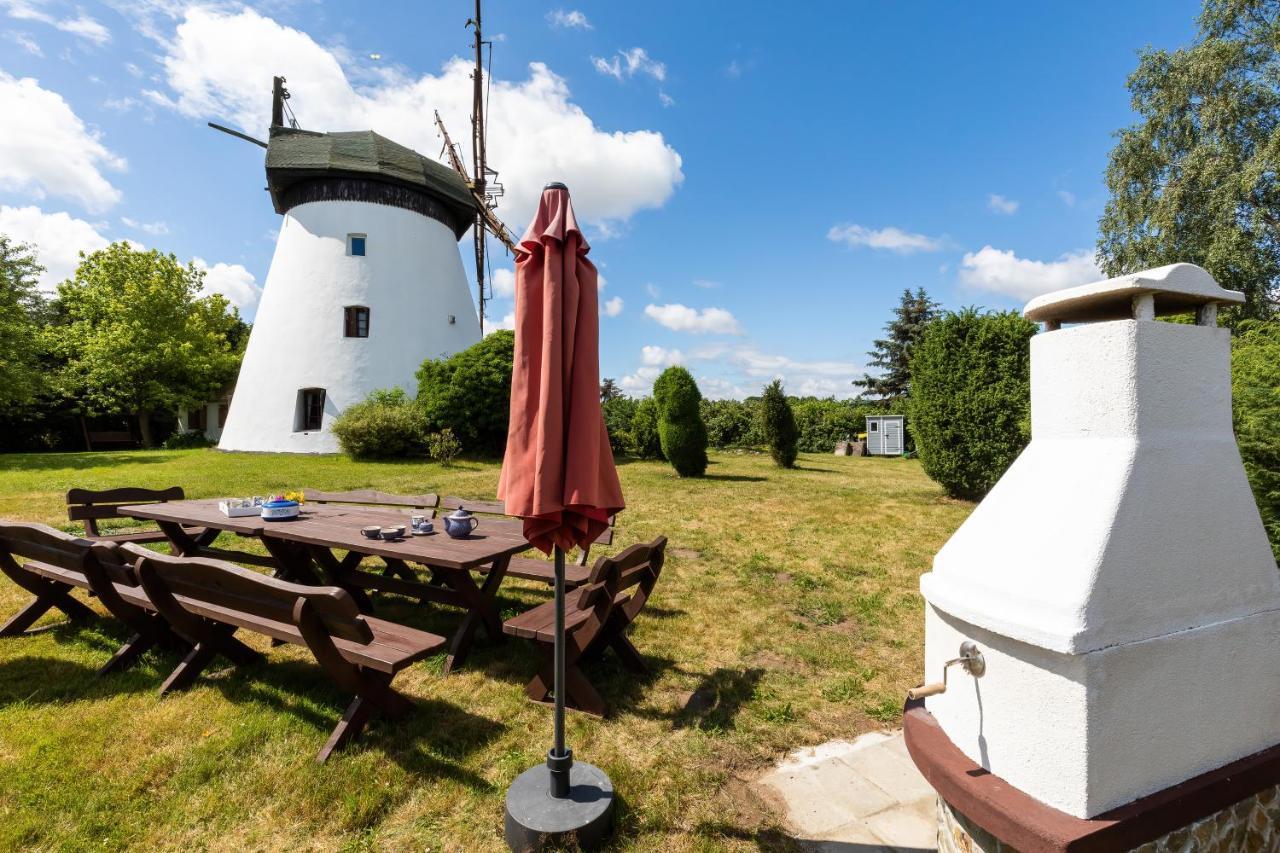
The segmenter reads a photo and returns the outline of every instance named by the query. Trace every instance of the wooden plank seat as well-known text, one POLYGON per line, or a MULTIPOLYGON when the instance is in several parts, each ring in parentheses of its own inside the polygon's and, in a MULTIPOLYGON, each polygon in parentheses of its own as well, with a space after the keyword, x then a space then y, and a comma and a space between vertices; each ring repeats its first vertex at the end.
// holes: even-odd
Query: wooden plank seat
MULTIPOLYGON (((119 511, 121 506, 140 503, 159 503, 185 499, 184 489, 175 486, 159 490, 129 487, 106 490, 70 489, 66 495, 69 520, 82 522, 85 529, 85 537, 90 540, 120 543, 128 542, 145 543, 168 541, 165 532, 161 530, 115 533, 103 533, 98 526, 98 521, 105 519, 130 518, 119 511)), ((208 545, 218 535, 218 531, 208 531, 202 527, 185 527, 185 532, 203 545, 208 545)))
POLYGON ((412 710, 412 702, 391 687, 392 678, 407 666, 441 651, 447 640, 437 635, 361 614, 352 595, 338 587, 298 585, 273 578, 220 561, 147 553, 138 555, 137 576, 154 605, 178 634, 192 643, 192 650, 160 687, 162 694, 187 688, 218 654, 239 665, 262 659, 262 655, 235 638, 236 631, 244 628, 277 640, 307 647, 328 678, 354 697, 315 760, 325 762, 331 753, 357 738, 375 711, 394 719, 412 710))
MULTIPOLYGON (((612 648, 625 667, 644 673, 648 667, 624 633, 646 605, 659 576, 665 557, 666 537, 659 537, 651 543, 631 546, 614 557, 601 557, 596 561, 585 584, 566 595, 565 620, 565 705, 601 717, 608 711, 604 700, 582 671, 581 665, 602 655, 606 649, 612 648)), ((549 601, 504 622, 504 632, 536 642, 544 659, 540 671, 526 686, 527 695, 536 702, 547 702, 551 699, 553 682, 553 648, 555 633, 555 601, 549 601)))
MULTIPOLYGON (((534 557, 513 556, 507 570, 507 575, 545 583, 549 585, 554 584, 554 565, 551 561, 534 557)), ((477 515, 497 515, 506 516, 504 503, 465 499, 454 496, 445 496, 441 501, 441 510, 453 510, 461 507, 477 515)), ((574 589, 586 583, 591 573, 588 563, 591 547, 581 550, 574 563, 567 563, 565 569, 566 589, 574 589)), ((591 544, 611 545, 614 539, 616 516, 610 516, 608 528, 591 544)))
MULTIPOLYGON (((69 595, 73 589, 87 590, 97 597, 109 613, 135 632, 98 672, 102 674, 126 668, 151 647, 184 648, 185 644, 158 615, 138 581, 128 557, 112 542, 95 542, 58 531, 45 525, 0 522, 0 570, 18 585, 34 595, 35 599, 0 627, 0 638, 22 635, 51 608, 61 609, 72 621, 82 621, 96 616, 93 611, 69 595)), ((140 545, 126 545, 148 553, 140 545)))

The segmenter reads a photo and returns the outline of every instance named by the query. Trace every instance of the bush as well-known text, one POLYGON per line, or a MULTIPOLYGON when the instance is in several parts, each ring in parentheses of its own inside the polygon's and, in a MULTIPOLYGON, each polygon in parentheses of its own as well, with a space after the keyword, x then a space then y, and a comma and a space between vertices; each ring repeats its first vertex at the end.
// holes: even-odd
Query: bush
POLYGON ((332 428, 343 451, 355 459, 397 458, 423 456, 425 449, 425 429, 422 413, 401 388, 388 390, 375 390, 363 401, 345 409, 334 422, 332 428))
POLYGON ((209 440, 201 430, 189 430, 184 432, 176 432, 167 437, 162 443, 162 448, 170 450, 208 448, 214 445, 213 441, 209 440))
POLYGON ((674 366, 666 369, 658 378, 654 386, 654 396, 658 413, 658 431, 662 452, 681 477, 697 477, 703 475, 708 464, 707 453, 707 433, 700 414, 701 394, 691 374, 683 367, 674 366))
POLYGON ((633 398, 619 395, 609 397, 602 402, 602 413, 613 452, 622 452, 630 449, 630 436, 633 421, 639 402, 633 398))
POLYGON ((709 445, 718 448, 753 448, 762 446, 766 441, 760 431, 757 417, 758 401, 754 400, 739 401, 735 400, 709 400, 703 399, 700 404, 700 413, 706 428, 709 445))
POLYGON ((438 461, 445 465, 450 465, 452 461, 462 450, 462 445, 449 427, 427 436, 426 441, 428 455, 434 460, 438 461))
POLYGON ((664 459, 658 428, 658 408, 654 398, 645 398, 637 403, 636 409, 632 418, 628 441, 629 450, 636 456, 643 459, 664 459))
POLYGON ((883 406, 863 401, 824 399, 809 397, 792 400, 792 408, 799 434, 798 449, 804 452, 831 453, 838 442, 854 438, 865 430, 865 416, 882 410, 883 406))
POLYGON ((449 427, 465 446, 475 453, 501 455, 505 446, 509 420, 510 390, 514 353, 514 332, 503 330, 489 335, 476 344, 443 360, 425 360, 417 373, 419 386, 417 402, 424 418, 426 432, 437 432, 449 427))
POLYGON ((1265 321, 1247 321, 1241 324, 1232 347, 1233 420, 1242 458, 1276 557, 1280 561, 1280 320, 1265 321))
POLYGON ((1015 312, 982 313, 970 307, 957 313, 949 313, 929 325, 913 353, 911 364, 911 396, 908 407, 919 455, 926 473, 952 497, 977 500, 987 493, 1029 441, 1029 342, 1038 327, 1015 312))
POLYGON ((760 428, 766 439, 772 457, 776 465, 785 468, 794 468, 798 452, 797 448, 798 432, 793 412, 785 394, 780 380, 775 380, 765 387, 759 408, 760 428))

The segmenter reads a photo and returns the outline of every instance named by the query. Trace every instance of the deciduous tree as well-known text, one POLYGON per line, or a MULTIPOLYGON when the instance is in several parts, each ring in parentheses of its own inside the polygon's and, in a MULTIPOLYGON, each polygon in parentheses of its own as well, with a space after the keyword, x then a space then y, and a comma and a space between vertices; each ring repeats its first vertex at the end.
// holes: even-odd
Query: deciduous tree
POLYGON ((235 342, 243 330, 237 313, 221 294, 201 295, 204 273, 193 264, 182 265, 172 254, 137 250, 122 241, 83 257, 73 278, 58 287, 58 309, 65 314, 66 324, 50 328, 49 347, 66 360, 59 379, 63 391, 78 401, 89 414, 131 413, 137 417, 144 446, 152 446, 150 414, 205 403, 235 376, 241 354, 235 342))
POLYGON ((1145 49, 1128 83, 1139 122, 1119 132, 1105 177, 1112 196, 1100 221, 1099 258, 1105 272, 1113 276, 1180 261, 1194 262, 1206 268, 1224 287, 1243 291, 1248 299, 1239 314, 1248 317, 1266 317, 1275 313, 1280 282, 1280 0, 1206 0, 1200 17, 1198 39, 1189 47, 1173 51, 1145 49))
POLYGON ((43 271, 31 246, 10 241, 7 236, 0 234, 0 409, 9 410, 29 405, 44 384, 39 362, 41 350, 40 324, 44 301, 37 287, 38 278, 43 271))

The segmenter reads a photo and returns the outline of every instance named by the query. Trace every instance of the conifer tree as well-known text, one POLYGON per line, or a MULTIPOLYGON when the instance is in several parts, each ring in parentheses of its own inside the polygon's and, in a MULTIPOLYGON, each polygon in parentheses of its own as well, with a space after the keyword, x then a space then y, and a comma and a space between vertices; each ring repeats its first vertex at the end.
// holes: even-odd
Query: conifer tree
POLYGON ((923 288, 918 288, 914 294, 908 289, 904 289, 899 306, 894 309, 894 318, 885 326, 886 338, 874 340, 874 349, 868 352, 870 366, 880 368, 882 372, 877 377, 866 373, 862 379, 853 380, 853 384, 864 389, 861 396, 893 403, 901 402, 908 396, 910 387, 910 373, 909 368, 912 351, 928 324, 938 317, 939 304, 930 298, 923 288))
POLYGON ((792 408, 783 390, 781 380, 775 380, 763 390, 759 409, 762 432, 766 437, 774 463, 783 468, 794 468, 798 452, 798 439, 799 433, 792 408))

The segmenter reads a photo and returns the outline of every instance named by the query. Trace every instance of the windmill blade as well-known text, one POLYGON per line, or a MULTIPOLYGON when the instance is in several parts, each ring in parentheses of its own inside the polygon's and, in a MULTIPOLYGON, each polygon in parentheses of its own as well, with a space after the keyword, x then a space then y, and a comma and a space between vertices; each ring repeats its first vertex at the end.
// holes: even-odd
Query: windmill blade
POLYGON ((486 206, 482 198, 477 197, 477 202, 480 215, 486 226, 486 230, 490 231, 510 252, 514 253, 516 249, 515 234, 497 217, 495 213, 486 206))
POLYGON ((209 127, 245 141, 255 144, 265 149, 268 148, 268 143, 227 127, 211 122, 207 122, 209 127))

